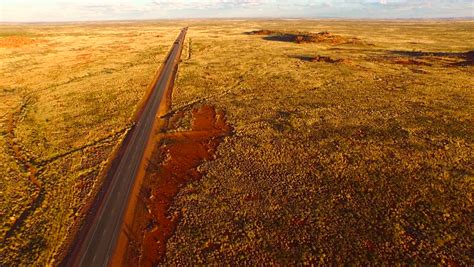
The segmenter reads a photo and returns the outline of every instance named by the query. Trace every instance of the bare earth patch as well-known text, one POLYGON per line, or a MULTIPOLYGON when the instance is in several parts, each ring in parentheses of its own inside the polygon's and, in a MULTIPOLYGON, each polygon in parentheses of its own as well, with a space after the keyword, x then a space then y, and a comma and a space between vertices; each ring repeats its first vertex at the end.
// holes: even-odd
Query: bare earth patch
POLYGON ((175 124, 183 120, 183 112, 177 113, 171 120, 170 133, 164 133, 160 143, 156 145, 153 155, 147 168, 141 192, 142 205, 140 207, 144 212, 137 213, 131 232, 139 233, 129 245, 126 260, 131 267, 137 264, 144 266, 155 266, 162 261, 166 251, 166 244, 169 238, 173 235, 179 219, 179 213, 170 214, 169 209, 175 197, 185 185, 199 179, 203 173, 198 168, 203 161, 212 159, 217 148, 224 136, 231 134, 231 128, 227 125, 223 112, 216 112, 213 107, 205 105, 193 110, 190 129, 186 131, 172 131, 176 128, 175 124), (139 247, 132 247, 133 243, 139 247))
POLYGON ((21 47, 46 42, 43 40, 39 40, 27 37, 21 36, 7 36, 9 37, 0 38, 0 47, 5 48, 19 48, 21 47))

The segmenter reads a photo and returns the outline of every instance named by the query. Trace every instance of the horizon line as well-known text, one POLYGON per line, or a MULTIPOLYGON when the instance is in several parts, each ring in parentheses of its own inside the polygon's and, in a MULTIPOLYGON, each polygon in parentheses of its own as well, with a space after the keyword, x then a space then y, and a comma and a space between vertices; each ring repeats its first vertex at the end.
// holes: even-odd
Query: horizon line
POLYGON ((0 24, 48 24, 71 23, 86 23, 109 22, 123 22, 168 21, 204 20, 359 20, 378 21, 382 21, 425 20, 474 20, 474 16, 445 17, 441 17, 413 17, 399 18, 395 17, 391 18, 363 17, 226 17, 228 18, 211 17, 207 18, 203 17, 175 18, 164 18, 136 19, 102 19, 80 20, 66 20, 24 21, 0 21, 0 24))

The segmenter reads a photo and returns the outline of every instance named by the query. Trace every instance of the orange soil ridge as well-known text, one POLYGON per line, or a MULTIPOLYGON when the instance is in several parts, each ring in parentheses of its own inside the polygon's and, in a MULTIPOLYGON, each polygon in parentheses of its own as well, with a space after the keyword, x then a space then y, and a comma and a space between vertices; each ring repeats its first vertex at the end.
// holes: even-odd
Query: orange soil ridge
POLYGON ((0 47, 5 48, 16 48, 24 46, 29 45, 40 43, 46 41, 40 40, 36 40, 31 38, 19 36, 9 36, 4 38, 0 38, 0 47))
POLYGON ((172 235, 179 219, 179 214, 168 214, 168 210, 181 187, 200 178, 202 174, 196 169, 203 161, 211 159, 223 137, 230 134, 231 128, 226 123, 223 112, 216 112, 212 106, 203 106, 192 111, 193 118, 191 131, 166 134, 162 137, 161 142, 156 147, 145 177, 147 187, 144 192, 144 203, 148 211, 143 218, 136 218, 147 221, 146 229, 142 229, 143 233, 139 266, 154 266, 162 260, 166 251, 166 242, 172 235))
POLYGON ((232 129, 226 122, 223 112, 216 112, 213 107, 205 105, 192 111, 192 122, 190 131, 163 133, 167 123, 170 128, 184 116, 184 112, 179 112, 169 119, 159 118, 156 123, 157 129, 161 130, 153 141, 151 152, 145 157, 150 159, 145 170, 141 175, 143 181, 132 214, 127 215, 125 228, 114 258, 111 265, 134 266, 156 266, 165 256, 167 240, 172 236, 179 220, 179 214, 168 214, 168 211, 180 189, 187 184, 201 178, 202 174, 197 168, 203 162, 212 158, 223 137, 229 135, 232 129))

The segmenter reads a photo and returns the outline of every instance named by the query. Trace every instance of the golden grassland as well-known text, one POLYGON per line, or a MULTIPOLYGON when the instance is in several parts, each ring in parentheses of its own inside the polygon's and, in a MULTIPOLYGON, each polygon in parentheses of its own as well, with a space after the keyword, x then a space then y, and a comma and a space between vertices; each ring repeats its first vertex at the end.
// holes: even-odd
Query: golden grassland
MULTIPOLYGON (((466 52, 474 50, 474 22, 412 21, 324 21, 277 21, 203 22, 191 26, 188 35, 188 58, 182 62, 173 97, 173 112, 191 110, 202 105, 210 105, 224 111, 235 132, 219 146, 215 160, 206 162, 198 168, 204 173, 203 178, 183 188, 168 213, 181 216, 175 233, 168 242, 165 264, 217 263, 242 264, 284 264, 313 263, 322 264, 365 263, 472 264, 474 117, 473 96, 474 70, 466 52), (341 43, 336 42, 297 43, 273 36, 244 34, 251 31, 264 29, 284 33, 307 32, 327 32, 349 39, 356 37, 360 42, 341 43)), ((182 120, 183 128, 190 122, 182 120)))
POLYGON ((101 183, 99 175, 110 153, 128 130, 135 107, 182 26, 191 25, 173 96, 172 114, 183 112, 188 115, 178 120, 182 129, 189 128, 191 111, 203 105, 212 106, 225 113, 234 132, 218 148, 215 159, 200 165, 203 178, 182 188, 169 212, 181 215, 176 231, 167 244, 165 264, 218 263, 246 264, 345 263, 368 263, 472 264, 473 172, 473 67, 463 63, 467 60, 465 52, 474 50, 473 22, 423 21, 202 21, 0 26, 0 116, 1 232, 0 265, 42 265, 54 262, 71 226, 80 219, 81 208, 101 183), (245 34, 262 28, 283 33, 327 32, 356 42, 297 43, 272 36, 245 34))
POLYGON ((164 59, 180 28, 174 24, 158 23, 109 23, 97 24, 86 24, 44 25, 0 25, 0 32, 0 184, 1 203, 0 208, 0 265, 42 265, 54 263, 74 223, 81 219, 81 209, 101 184, 100 174, 111 152, 129 129, 135 108, 141 99, 156 70, 164 59))

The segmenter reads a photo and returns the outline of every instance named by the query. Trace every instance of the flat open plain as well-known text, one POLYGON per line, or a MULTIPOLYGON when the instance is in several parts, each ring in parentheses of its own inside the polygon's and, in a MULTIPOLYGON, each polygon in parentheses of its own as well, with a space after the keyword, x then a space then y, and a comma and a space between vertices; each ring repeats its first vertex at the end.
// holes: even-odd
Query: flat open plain
POLYGON ((157 69, 165 58, 181 27, 164 23, 111 23, 99 24, 90 23, 86 24, 44 25, 4 25, 0 26, 0 129, 0 153, 1 195, 0 220, 1 230, 0 265, 43 265, 54 260, 59 254, 71 228, 82 218, 82 207, 94 196, 102 181, 100 174, 109 156, 129 129, 136 108, 157 69))
POLYGON ((196 21, 47 25, 1 25, 0 30, 0 148, 1 198, 1 230, 0 265, 37 264, 55 263, 72 225, 81 218, 81 209, 102 183, 100 174, 109 155, 128 129, 133 113, 154 73, 182 27, 190 26, 173 95, 167 132, 161 132, 143 182, 135 223, 129 226, 131 239, 126 256, 130 265, 137 263, 188 264, 194 263, 273 264, 318 263, 322 264, 363 263, 473 264, 472 250, 474 122, 473 21, 342 21, 332 20, 256 21, 196 21), (163 241, 155 246, 149 240, 163 241))

